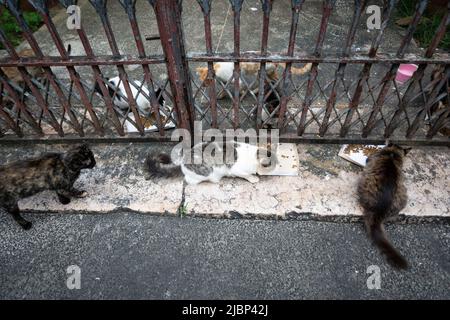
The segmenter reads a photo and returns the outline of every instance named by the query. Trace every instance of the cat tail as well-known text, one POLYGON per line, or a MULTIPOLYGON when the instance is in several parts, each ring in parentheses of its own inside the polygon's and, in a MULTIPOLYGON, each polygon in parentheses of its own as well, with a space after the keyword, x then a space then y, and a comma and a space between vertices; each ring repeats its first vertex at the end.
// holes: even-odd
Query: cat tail
POLYGON ((145 161, 144 165, 144 169, 146 174, 145 178, 148 180, 155 177, 167 177, 165 178, 173 177, 182 176, 181 165, 174 164, 169 154, 163 153, 153 153, 148 155, 145 161))
POLYGON ((386 257, 387 262, 392 266, 397 269, 408 269, 408 264, 406 260, 392 245, 387 238, 382 224, 377 221, 373 221, 373 219, 366 219, 366 225, 369 235, 373 242, 386 257))

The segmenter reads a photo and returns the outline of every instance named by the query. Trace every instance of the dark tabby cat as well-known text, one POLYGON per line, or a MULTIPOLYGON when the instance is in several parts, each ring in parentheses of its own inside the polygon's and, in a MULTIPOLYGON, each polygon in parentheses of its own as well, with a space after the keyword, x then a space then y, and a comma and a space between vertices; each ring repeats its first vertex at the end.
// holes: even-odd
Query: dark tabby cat
POLYGON ((84 191, 80 191, 73 188, 73 184, 79 176, 82 169, 94 167, 96 163, 92 152, 87 145, 82 145, 70 149, 66 154, 52 153, 47 153, 38 158, 11 163, 0 167, 0 208, 6 209, 21 226, 26 230, 31 229, 32 223, 24 219, 20 214, 18 203, 19 200, 33 195, 45 190, 55 190, 59 200, 62 204, 68 204, 71 197, 83 198, 88 194, 84 191))
POLYGON ((399 269, 407 269, 407 262, 390 243, 385 234, 383 226, 383 222, 390 218, 394 218, 406 206, 407 200, 407 192, 402 171, 404 156, 409 152, 411 148, 405 148, 389 143, 387 146, 370 156, 367 160, 367 164, 358 185, 358 191, 359 201, 364 210, 364 218, 368 234, 375 244, 386 257, 389 264, 399 269))

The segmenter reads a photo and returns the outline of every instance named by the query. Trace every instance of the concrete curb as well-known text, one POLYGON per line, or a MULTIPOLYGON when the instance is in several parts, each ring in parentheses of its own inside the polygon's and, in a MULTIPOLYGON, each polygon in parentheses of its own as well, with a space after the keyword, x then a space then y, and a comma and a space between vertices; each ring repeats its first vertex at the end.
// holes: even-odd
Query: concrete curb
MULTIPOLYGON (((299 164, 300 172, 298 177, 275 177, 263 176, 256 185, 240 179, 224 179, 218 184, 206 183, 195 186, 184 186, 182 179, 173 179, 150 181, 145 180, 142 175, 142 164, 148 151, 169 151, 174 144, 156 143, 141 144, 105 144, 91 145, 97 160, 96 168, 83 172, 75 186, 89 192, 90 196, 84 199, 74 199, 68 206, 61 205, 57 200, 54 192, 44 192, 19 202, 20 210, 36 212, 99 213, 105 214, 119 210, 129 210, 133 212, 176 216, 181 205, 185 210, 187 216, 256 219, 272 219, 283 220, 313 218, 334 221, 349 221, 361 218, 361 212, 358 205, 355 192, 356 183, 361 169, 337 156, 339 145, 298 145, 300 159, 299 164)), ((406 182, 410 199, 403 213, 407 217, 425 218, 430 220, 450 217, 450 178, 449 171, 450 155, 447 148, 420 147, 413 149, 405 165, 406 182)), ((39 144, 26 147, 1 146, 0 164, 19 159, 29 158, 50 151, 62 151, 68 146, 39 144)))
MULTIPOLYGON (((70 210, 64 211, 64 214, 79 215, 105 215, 118 213, 160 217, 178 217, 181 219, 227 219, 234 220, 239 219, 246 220, 269 221, 278 221, 282 222, 295 221, 311 221, 335 223, 354 223, 363 224, 363 219, 361 215, 322 215, 311 213, 296 213, 298 212, 288 213, 283 216, 279 215, 255 214, 242 214, 238 212, 217 213, 192 213, 182 216, 176 213, 167 212, 146 212, 131 210, 131 209, 119 207, 113 210, 102 212, 91 212, 80 210, 70 210)), ((386 225, 393 224, 433 224, 450 225, 450 216, 415 216, 400 214, 395 221, 386 221, 386 225)), ((61 211, 22 210, 24 213, 38 216, 44 214, 61 214, 61 211)))

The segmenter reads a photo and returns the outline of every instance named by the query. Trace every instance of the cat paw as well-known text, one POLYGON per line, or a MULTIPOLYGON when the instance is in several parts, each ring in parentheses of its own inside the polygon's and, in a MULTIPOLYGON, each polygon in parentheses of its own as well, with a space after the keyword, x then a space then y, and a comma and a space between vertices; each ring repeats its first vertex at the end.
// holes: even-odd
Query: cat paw
POLYGON ((31 229, 32 225, 32 223, 28 221, 21 223, 21 227, 25 230, 27 230, 31 229))

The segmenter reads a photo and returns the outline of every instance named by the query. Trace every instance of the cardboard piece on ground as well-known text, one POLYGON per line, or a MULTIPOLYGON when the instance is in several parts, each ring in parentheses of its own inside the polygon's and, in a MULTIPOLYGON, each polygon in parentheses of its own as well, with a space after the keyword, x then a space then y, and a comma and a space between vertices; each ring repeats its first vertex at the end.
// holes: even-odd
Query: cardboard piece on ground
POLYGON ((374 152, 384 147, 384 145, 364 145, 348 144, 344 144, 341 148, 338 155, 344 159, 365 168, 367 157, 374 152))
MULTIPOLYGON (((130 121, 126 120, 125 123, 126 131, 127 133, 138 132, 138 130, 130 121)), ((144 132, 153 132, 158 131, 158 129, 156 125, 152 125, 148 127, 144 127, 144 132)), ((170 129, 175 128, 175 124, 170 120, 165 124, 164 129, 170 129)), ((131 120, 135 121, 134 115, 130 114, 129 117, 131 120)))
POLYGON ((299 162, 299 156, 296 144, 290 143, 278 143, 274 149, 272 144, 272 150, 277 150, 275 151, 277 158, 277 163, 273 169, 271 167, 269 168, 259 167, 257 171, 258 175, 268 175, 275 176, 273 175, 282 176, 298 176, 299 162))

